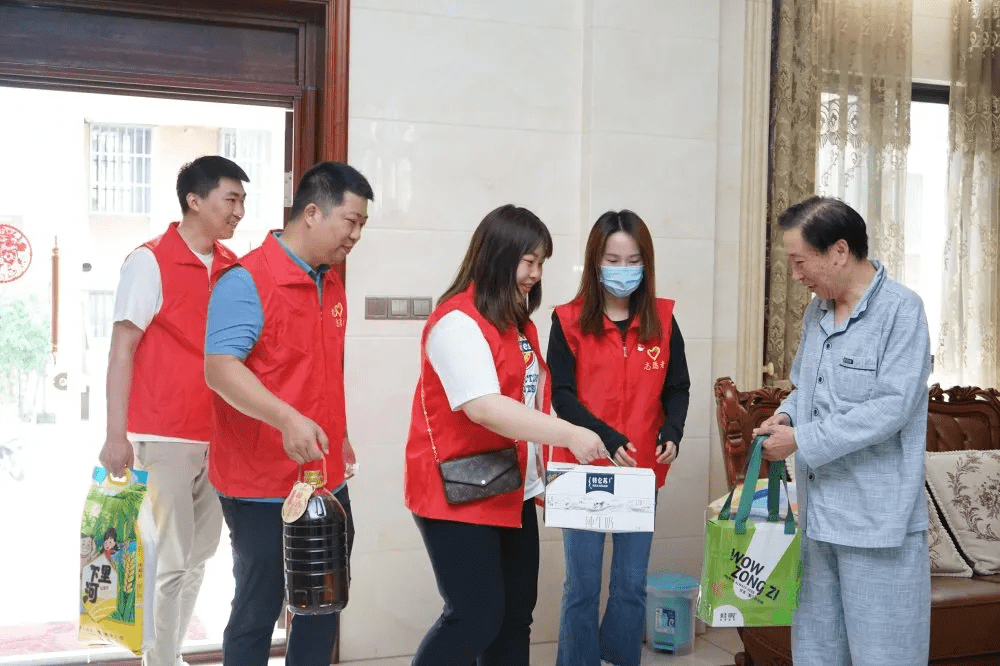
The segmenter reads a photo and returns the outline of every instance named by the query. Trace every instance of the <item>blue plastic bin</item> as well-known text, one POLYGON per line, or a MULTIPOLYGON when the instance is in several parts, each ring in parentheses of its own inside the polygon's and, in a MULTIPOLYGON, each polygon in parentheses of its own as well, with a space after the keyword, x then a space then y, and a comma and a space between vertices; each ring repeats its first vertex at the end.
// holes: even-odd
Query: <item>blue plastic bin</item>
POLYGON ((669 651, 676 655, 688 654, 693 650, 695 637, 695 621, 699 590, 699 582, 692 577, 678 573, 666 572, 651 574, 647 580, 646 624, 647 642, 656 649, 669 651))

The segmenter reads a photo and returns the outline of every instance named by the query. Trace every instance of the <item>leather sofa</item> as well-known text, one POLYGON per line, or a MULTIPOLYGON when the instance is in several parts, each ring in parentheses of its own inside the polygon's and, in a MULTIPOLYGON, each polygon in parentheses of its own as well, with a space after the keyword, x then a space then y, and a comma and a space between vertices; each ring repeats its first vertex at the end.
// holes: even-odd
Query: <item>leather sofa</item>
MULTIPOLYGON (((930 664, 944 666, 1000 666, 1000 575, 963 578, 932 576, 932 603, 930 649, 930 664)), ((927 451, 955 451, 973 449, 1000 449, 1000 393, 995 389, 981 389, 973 387, 955 387, 945 390, 936 384, 929 389, 927 451)), ((718 421, 729 488, 742 482, 752 429, 772 414, 788 392, 782 389, 767 387, 750 391, 739 391, 729 377, 723 377, 714 382, 718 421)), ((786 666, 792 664, 789 627, 758 627, 738 629, 745 650, 736 655, 736 666, 786 666)))

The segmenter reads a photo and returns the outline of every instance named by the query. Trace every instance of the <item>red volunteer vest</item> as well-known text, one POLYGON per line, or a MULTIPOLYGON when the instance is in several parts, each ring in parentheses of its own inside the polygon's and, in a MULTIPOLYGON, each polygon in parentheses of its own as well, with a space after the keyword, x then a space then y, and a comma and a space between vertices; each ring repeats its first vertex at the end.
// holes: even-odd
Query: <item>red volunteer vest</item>
MULTIPOLYGON (((504 527, 520 527, 524 499, 523 486, 515 491, 460 505, 449 505, 445 499, 442 479, 432 451, 431 438, 442 461, 473 454, 500 449, 510 445, 512 441, 471 421, 462 410, 452 411, 442 384, 422 350, 421 365, 423 381, 423 396, 419 379, 412 406, 410 428, 406 448, 405 483, 405 504, 412 513, 428 518, 504 527)), ((512 327, 502 333, 482 316, 475 307, 471 287, 437 307, 425 325, 421 341, 421 350, 425 348, 428 333, 443 316, 455 310, 461 311, 476 321, 488 343, 494 358, 502 394, 518 401, 523 400, 523 385, 527 362, 519 344, 517 327, 512 327)), ((538 359, 544 411, 549 412, 551 394, 547 378, 548 370, 540 354, 536 328, 529 320, 524 332, 538 359)), ((527 444, 518 440, 517 445, 522 477, 526 478, 527 444)))
MULTIPOLYGON (((655 470, 658 488, 662 486, 670 465, 656 464, 656 438, 665 418, 661 398, 669 357, 672 316, 674 300, 657 299, 657 308, 662 330, 660 340, 644 342, 639 340, 637 317, 633 319, 626 333, 624 348, 619 328, 605 316, 605 333, 600 336, 583 334, 579 321, 583 303, 578 300, 554 308, 570 349, 576 360, 577 398, 590 412, 627 437, 637 449, 636 460, 639 466, 655 470)), ((563 462, 577 462, 567 448, 552 447, 546 454, 553 460, 563 462)), ((611 465, 611 460, 603 459, 590 464, 611 465)))
MULTIPOLYGON (((318 424, 329 438, 329 453, 326 457, 327 488, 332 490, 344 481, 343 444, 346 428, 343 364, 345 330, 347 317, 345 289, 339 275, 332 269, 327 271, 323 284, 323 304, 319 303, 316 283, 284 250, 271 232, 262 245, 238 261, 252 276, 262 304, 264 322, 260 337, 244 363, 269 391, 318 424)), ((281 431, 238 411, 216 394, 213 398, 214 434, 209 451, 209 475, 211 483, 220 493, 232 497, 281 497, 287 495, 299 475, 299 466, 283 451, 281 431)), ((308 469, 321 468, 321 462, 308 463, 308 469)))
POLYGON ((151 250, 157 262, 162 288, 162 304, 141 338, 133 357, 133 373, 128 406, 127 428, 130 432, 203 441, 209 441, 211 434, 211 392, 204 379, 204 343, 210 286, 221 273, 236 262, 236 256, 219 242, 214 242, 212 272, 210 277, 204 263, 193 253, 177 230, 179 223, 174 221, 163 234, 143 245, 151 250))

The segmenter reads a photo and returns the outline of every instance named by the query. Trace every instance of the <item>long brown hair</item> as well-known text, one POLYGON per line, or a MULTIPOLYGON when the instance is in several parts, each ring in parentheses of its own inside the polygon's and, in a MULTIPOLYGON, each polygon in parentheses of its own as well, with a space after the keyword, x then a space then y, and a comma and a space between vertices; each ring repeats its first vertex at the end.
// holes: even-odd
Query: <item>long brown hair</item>
POLYGON ((541 280, 528 292, 527 305, 520 296, 516 276, 521 259, 541 247, 543 258, 551 257, 553 246, 551 236, 547 228, 535 214, 524 208, 508 204, 489 212, 475 230, 454 282, 437 301, 439 305, 474 284, 474 303, 481 315, 501 332, 513 325, 522 328, 541 303, 541 280))
POLYGON ((616 232, 622 231, 630 235, 637 242, 643 265, 643 278, 638 288, 629 296, 629 317, 638 317, 639 337, 644 341, 652 341, 661 335, 661 324, 656 306, 655 283, 655 268, 653 242, 647 226, 635 212, 627 210, 609 211, 601 215, 594 224, 588 238, 580 287, 576 298, 582 301, 580 324, 582 331, 587 334, 602 335, 605 330, 604 320, 605 312, 605 290, 601 282, 600 268, 606 249, 608 238, 616 232))

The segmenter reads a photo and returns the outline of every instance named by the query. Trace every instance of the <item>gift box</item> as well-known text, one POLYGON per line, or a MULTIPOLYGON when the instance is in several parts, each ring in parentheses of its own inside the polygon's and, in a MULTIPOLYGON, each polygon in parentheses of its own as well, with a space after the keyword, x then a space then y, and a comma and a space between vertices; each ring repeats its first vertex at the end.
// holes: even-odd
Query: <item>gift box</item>
POLYGON ((546 472, 545 526, 604 532, 652 532, 654 528, 656 479, 652 470, 643 468, 578 465, 569 463, 549 462, 546 472))

